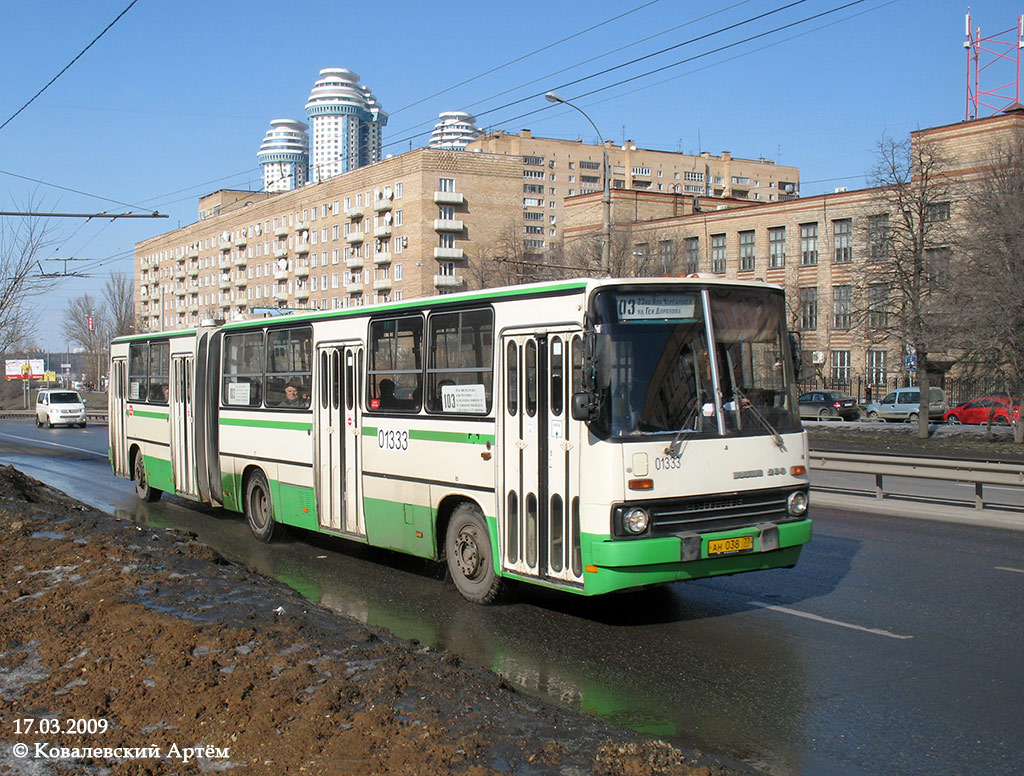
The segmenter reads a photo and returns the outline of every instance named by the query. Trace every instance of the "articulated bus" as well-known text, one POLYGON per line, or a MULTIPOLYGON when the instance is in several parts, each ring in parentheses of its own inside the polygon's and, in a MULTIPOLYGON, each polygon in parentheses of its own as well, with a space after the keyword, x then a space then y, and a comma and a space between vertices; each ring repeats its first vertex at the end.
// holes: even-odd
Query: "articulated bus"
POLYGON ((793 349, 786 328, 783 290, 777 286, 694 276, 668 279, 584 279, 484 290, 341 310, 305 312, 209 327, 117 338, 111 345, 110 456, 115 474, 134 480, 139 497, 154 501, 163 492, 244 513, 256 539, 269 542, 278 526, 294 526, 445 562, 456 587, 469 601, 491 602, 509 579, 590 595, 724 574, 793 566, 812 532, 808 512, 808 447, 796 399, 793 349))

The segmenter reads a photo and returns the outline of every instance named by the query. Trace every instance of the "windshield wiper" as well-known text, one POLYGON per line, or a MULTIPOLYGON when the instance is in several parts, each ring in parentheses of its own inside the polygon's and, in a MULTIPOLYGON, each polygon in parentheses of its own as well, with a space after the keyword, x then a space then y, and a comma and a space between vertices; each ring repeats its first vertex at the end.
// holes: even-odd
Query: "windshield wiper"
POLYGON ((697 411, 701 406, 701 402, 695 398, 694 404, 682 423, 678 431, 670 444, 665 450, 666 455, 676 458, 680 458, 682 451, 682 437, 684 433, 695 433, 696 429, 689 428, 690 421, 694 418, 697 411))
POLYGON ((734 396, 739 404, 736 409, 737 413, 744 409, 749 409, 753 415, 769 433, 776 444, 781 450, 786 451, 785 442, 779 433, 774 427, 763 415, 756 406, 739 388, 734 386, 733 390, 734 396))

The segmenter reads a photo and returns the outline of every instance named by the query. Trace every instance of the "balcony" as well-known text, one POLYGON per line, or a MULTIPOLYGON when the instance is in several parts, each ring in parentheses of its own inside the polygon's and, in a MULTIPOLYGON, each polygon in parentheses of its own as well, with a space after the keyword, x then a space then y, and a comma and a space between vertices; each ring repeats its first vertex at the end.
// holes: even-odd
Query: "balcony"
POLYGON ((304 221, 297 221, 294 228, 298 232, 304 232, 309 231, 309 226, 308 222, 304 221))
POLYGON ((226 276, 222 276, 219 282, 219 287, 223 290, 229 290, 232 285, 230 278, 226 276))
POLYGON ((287 269, 275 269, 273 276, 275 281, 279 281, 282 282, 287 281, 289 277, 289 273, 287 269))
POLYGON ((344 263, 346 267, 351 268, 359 268, 363 266, 364 261, 362 257, 357 255, 347 258, 344 263))
POLYGON ((435 247, 433 250, 433 258, 440 260, 460 260, 464 258, 464 250, 461 248, 451 248, 435 247))
POLYGON ((362 206, 358 206, 349 209, 345 211, 345 217, 351 220, 357 220, 363 218, 364 210, 362 206))
POLYGON ((289 229, 286 225, 282 225, 275 228, 273 233, 275 237, 281 238, 282 237, 286 237, 289 233, 289 229))
POLYGON ((287 257, 288 253, 287 248, 280 248, 275 249, 273 254, 275 259, 282 259, 287 257))
POLYGON ((247 237, 244 235, 240 235, 234 239, 234 247, 242 248, 246 247, 247 243, 247 237))
POLYGON ((357 280, 354 280, 345 285, 345 289, 347 293, 363 293, 364 285, 361 279, 357 280))
POLYGON ((376 291, 390 291, 394 283, 391 278, 381 278, 373 280, 373 289, 376 291))
POLYGON ((383 238, 390 237, 392 233, 392 228, 390 224, 386 224, 377 227, 374 229, 373 234, 374 238, 383 238))
POLYGON ((444 205, 462 205, 465 201, 464 194, 456 192, 436 191, 433 194, 433 200, 435 204, 444 205))
POLYGON ((390 199, 386 198, 376 199, 373 205, 373 210, 376 212, 384 212, 392 210, 392 203, 390 199))
POLYGON ((362 232, 357 231, 351 233, 345 237, 345 241, 349 244, 354 244, 361 243, 364 238, 362 232))
POLYGON ((308 288, 297 288, 294 293, 295 299, 304 300, 309 298, 310 292, 308 288))
POLYGON ((243 254, 238 254, 234 259, 234 265, 240 267, 244 267, 247 263, 247 257, 243 254))
POLYGON ((174 280, 184 280, 186 276, 186 272, 184 268, 180 268, 175 271, 174 276, 174 280))
POLYGON ((247 278, 243 275, 236 278, 234 282, 236 287, 241 288, 245 288, 247 285, 247 278))
POLYGON ((374 254, 373 263, 377 265, 390 264, 393 260, 391 252, 383 252, 374 254))
POLYGON ((199 247, 190 247, 187 251, 187 258, 192 259, 197 259, 199 256, 199 247))
POLYGON ((190 265, 188 268, 188 275, 193 278, 198 277, 199 273, 199 269, 198 265, 190 265))
POLYGON ((303 278, 308 277, 309 273, 309 268, 304 266, 299 266, 294 269, 294 276, 297 278, 303 278))
POLYGON ((462 220, 456 219, 435 219, 433 227, 435 231, 442 232, 464 232, 464 224, 462 220))
POLYGON ((230 240, 222 238, 219 241, 218 246, 221 251, 230 251, 232 244, 230 240))
POLYGON ((433 275, 433 283, 436 288, 451 288, 463 286, 463 280, 462 276, 456 275, 433 275))
POLYGON ((226 257, 222 257, 218 263, 218 268, 222 270, 226 270, 231 268, 232 263, 229 257, 225 256, 226 257))
POLYGON ((303 243, 296 246, 294 250, 295 250, 296 254, 303 255, 309 253, 310 249, 310 245, 307 243, 303 243))

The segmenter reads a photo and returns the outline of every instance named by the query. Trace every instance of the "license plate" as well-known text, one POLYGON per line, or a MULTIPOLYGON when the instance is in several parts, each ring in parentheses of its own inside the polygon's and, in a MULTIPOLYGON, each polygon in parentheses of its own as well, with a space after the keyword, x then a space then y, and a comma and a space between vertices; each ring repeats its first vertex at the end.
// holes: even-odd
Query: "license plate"
POLYGON ((714 540, 709 541, 707 552, 708 556, 734 553, 750 551, 753 549, 753 536, 746 536, 726 539, 714 540))

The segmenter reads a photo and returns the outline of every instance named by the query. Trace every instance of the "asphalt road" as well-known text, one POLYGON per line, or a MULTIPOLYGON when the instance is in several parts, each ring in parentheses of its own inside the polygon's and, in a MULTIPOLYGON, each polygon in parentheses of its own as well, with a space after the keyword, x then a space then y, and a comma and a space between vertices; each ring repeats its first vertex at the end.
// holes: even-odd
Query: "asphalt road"
POLYGON ((772 774, 1016 774, 1024 771, 1022 698, 1024 694, 1024 532, 820 508, 814 509, 815 535, 796 568, 680 584, 654 591, 589 600, 523 587, 516 603, 491 608, 469 605, 423 561, 303 533, 267 547, 253 541, 240 517, 168 497, 152 506, 138 505, 130 482, 112 477, 106 459, 105 428, 47 430, 11 420, 0 422, 0 463, 9 463, 98 507, 139 516, 154 526, 172 525, 191 529, 226 556, 279 579, 340 612, 458 655, 502 674, 521 689, 678 743, 738 758, 772 774))

